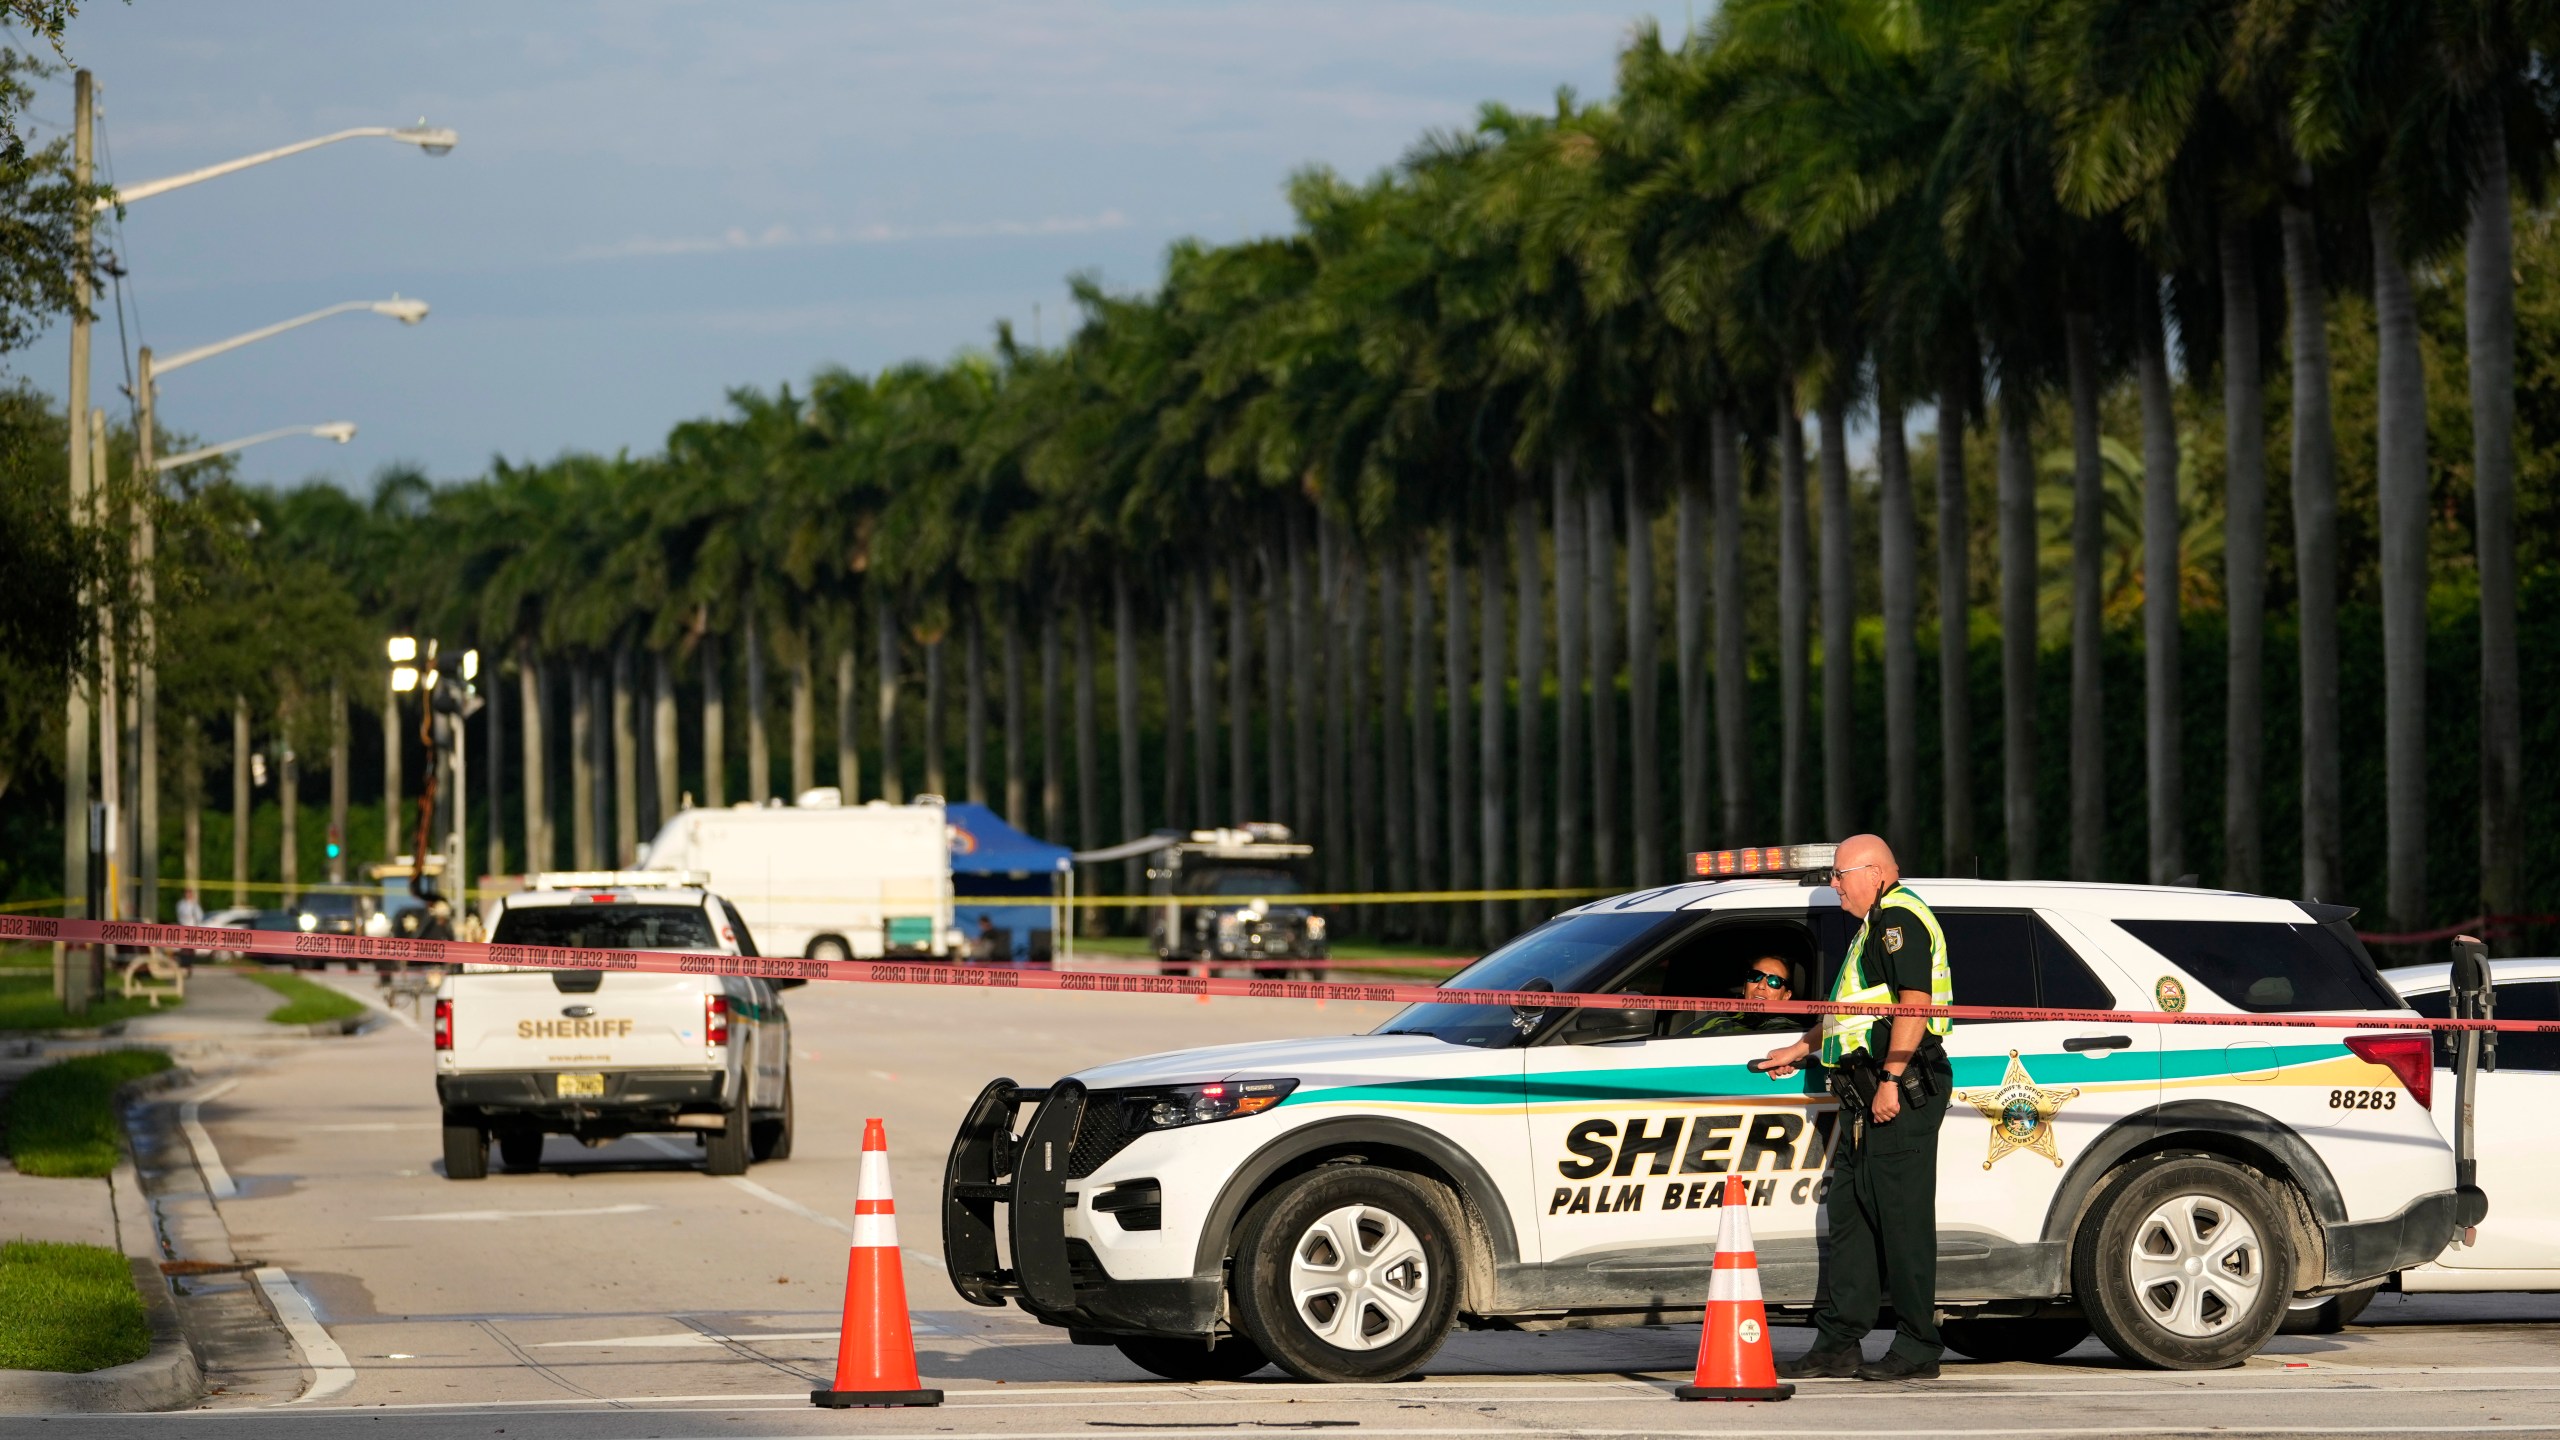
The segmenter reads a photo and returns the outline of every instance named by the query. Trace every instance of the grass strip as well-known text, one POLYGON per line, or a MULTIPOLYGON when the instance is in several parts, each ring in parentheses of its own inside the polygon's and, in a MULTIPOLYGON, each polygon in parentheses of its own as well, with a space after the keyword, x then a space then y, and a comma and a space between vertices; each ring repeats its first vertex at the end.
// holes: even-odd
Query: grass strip
MULTIPOLYGON (((0 969, 0 1031, 42 1031, 99 1027, 115 1021, 153 1013, 148 998, 126 999, 112 996, 95 999, 84 1014, 70 1015, 53 995, 49 961, 44 970, 13 966, 0 969)), ((181 1003, 173 998, 163 997, 160 1008, 165 1011, 181 1003)), ((111 970, 108 981, 111 991, 116 984, 116 976, 111 970)))
POLYGON ((334 1022, 362 1015, 366 1008, 362 1003, 337 990, 288 973, 249 970, 246 977, 278 993, 286 1002, 265 1017, 271 1023, 294 1025, 334 1022))
POLYGON ((148 1321, 126 1257, 106 1248, 79 1244, 17 1241, 0 1244, 0 1368, 62 1372, 87 1372, 139 1360, 150 1350, 148 1321))
POLYGON ((171 1059, 161 1051, 128 1049, 71 1058, 37 1070, 24 1077, 9 1095, 7 1139, 11 1161, 22 1174, 56 1177, 103 1177, 112 1170, 118 1155, 119 1122, 114 1109, 114 1092, 119 1085, 170 1069, 171 1059))

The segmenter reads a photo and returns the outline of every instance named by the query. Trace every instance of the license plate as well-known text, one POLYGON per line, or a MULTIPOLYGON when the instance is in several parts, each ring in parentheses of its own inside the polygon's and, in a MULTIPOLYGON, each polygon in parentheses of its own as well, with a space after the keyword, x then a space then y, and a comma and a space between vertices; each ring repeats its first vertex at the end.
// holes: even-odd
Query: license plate
POLYGON ((562 1073, 556 1076, 556 1096, 563 1098, 601 1098, 604 1094, 604 1076, 599 1073, 562 1073))

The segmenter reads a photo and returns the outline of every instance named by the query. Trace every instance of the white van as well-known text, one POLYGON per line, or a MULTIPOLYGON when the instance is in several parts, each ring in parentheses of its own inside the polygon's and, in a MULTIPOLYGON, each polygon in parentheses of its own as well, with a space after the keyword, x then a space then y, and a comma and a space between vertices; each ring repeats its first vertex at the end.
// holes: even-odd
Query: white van
POLYGON ((725 809, 686 809, 668 820, 642 854, 648 868, 698 872, 751 923, 769 954, 832 960, 902 956, 946 958, 952 950, 954 928, 949 835, 942 798, 928 794, 905 806, 878 801, 842 806, 836 789, 805 792, 793 807, 740 805, 725 809))

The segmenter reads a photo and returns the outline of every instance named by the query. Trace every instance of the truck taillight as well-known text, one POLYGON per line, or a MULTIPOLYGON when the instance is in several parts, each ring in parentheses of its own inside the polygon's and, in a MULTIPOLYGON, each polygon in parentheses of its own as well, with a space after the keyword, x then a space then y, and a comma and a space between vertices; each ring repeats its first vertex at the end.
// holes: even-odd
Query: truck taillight
POLYGON ((2352 1052, 2369 1063, 2381 1065, 2392 1071, 2422 1108, 2431 1108, 2433 1065, 2433 1041, 2426 1033, 2394 1033, 2390 1034, 2348 1036, 2344 1042, 2352 1052))
POLYGON ((452 1000, 445 998, 439 998, 434 1001, 433 1024, 433 1048, 438 1051, 449 1051, 454 1048, 453 1029, 452 1000))
POLYGON ((705 997, 705 1036, 707 1045, 726 1045, 729 1041, 729 998, 724 994, 714 994, 705 997))

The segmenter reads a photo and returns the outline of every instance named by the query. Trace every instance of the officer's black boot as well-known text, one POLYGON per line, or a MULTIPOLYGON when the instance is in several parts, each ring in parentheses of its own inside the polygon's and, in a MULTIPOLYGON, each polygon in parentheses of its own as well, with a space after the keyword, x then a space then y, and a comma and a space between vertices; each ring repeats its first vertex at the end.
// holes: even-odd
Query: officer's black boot
POLYGON ((1816 1347, 1796 1358, 1779 1363, 1776 1368, 1778 1377, 1789 1380, 1815 1378, 1846 1378, 1860 1374, 1863 1356, 1857 1346, 1828 1346, 1818 1343, 1816 1347))
POLYGON ((1859 1365, 1854 1372, 1858 1379, 1872 1381, 1934 1380, 1940 1377, 1940 1364, 1935 1360, 1920 1361, 1911 1359, 1897 1351, 1890 1351, 1878 1361, 1859 1365))

